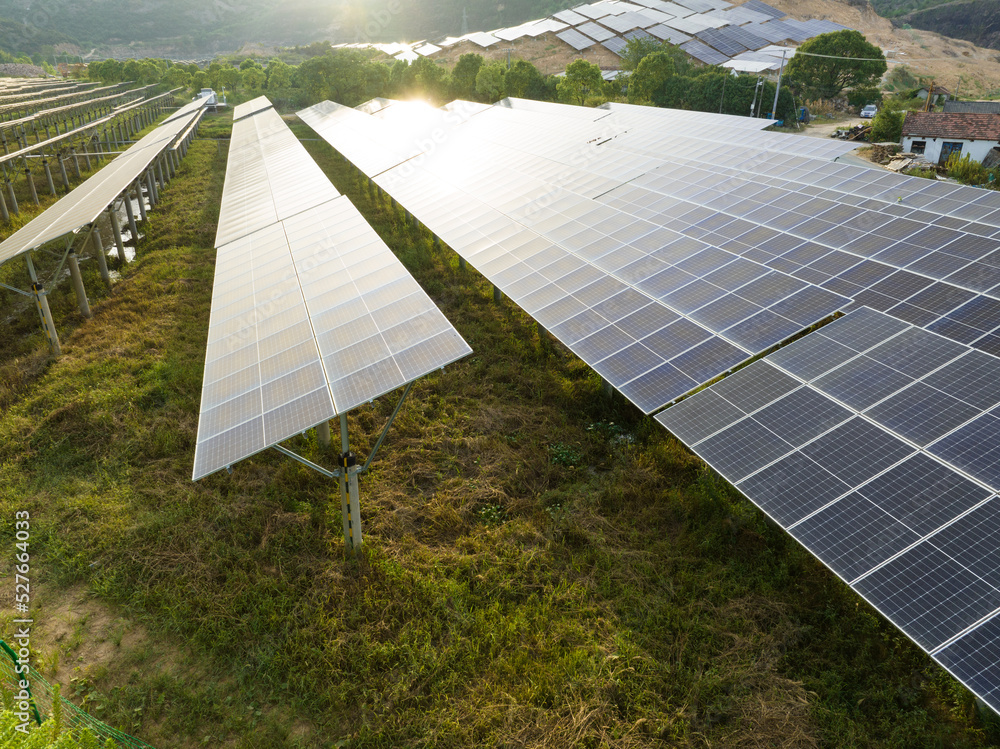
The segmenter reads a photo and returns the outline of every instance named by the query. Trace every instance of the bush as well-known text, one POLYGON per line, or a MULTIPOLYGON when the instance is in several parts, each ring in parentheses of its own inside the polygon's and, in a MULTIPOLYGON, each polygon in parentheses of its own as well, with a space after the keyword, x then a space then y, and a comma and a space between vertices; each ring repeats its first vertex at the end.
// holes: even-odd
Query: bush
POLYGON ((997 173, 988 169, 979 162, 972 160, 968 153, 963 157, 953 153, 947 161, 948 176, 966 185, 981 186, 992 186, 996 184, 997 173))
POLYGON ((872 120, 871 131, 869 137, 869 142, 900 142, 905 112, 883 107, 872 120))

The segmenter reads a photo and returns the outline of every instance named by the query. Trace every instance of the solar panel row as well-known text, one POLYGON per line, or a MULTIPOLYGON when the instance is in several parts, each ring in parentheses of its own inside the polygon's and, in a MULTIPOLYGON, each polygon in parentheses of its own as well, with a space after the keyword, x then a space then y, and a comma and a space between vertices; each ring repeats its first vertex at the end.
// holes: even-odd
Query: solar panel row
POLYGON ((1000 523, 1000 446, 1000 359, 863 307, 661 413, 657 418, 910 637, 995 708, 1000 644, 993 619, 1000 613, 1000 567, 995 540, 1000 523))
POLYGON ((218 250, 193 479, 197 480, 467 355, 469 347, 345 196, 340 195, 277 114, 257 100, 234 125, 216 243, 218 250))
POLYGON ((80 186, 5 240, 0 245, 0 263, 90 225, 124 191, 142 175, 179 133, 187 127, 190 118, 198 116, 198 110, 205 106, 205 100, 197 100, 183 117, 173 117, 149 133, 80 186))

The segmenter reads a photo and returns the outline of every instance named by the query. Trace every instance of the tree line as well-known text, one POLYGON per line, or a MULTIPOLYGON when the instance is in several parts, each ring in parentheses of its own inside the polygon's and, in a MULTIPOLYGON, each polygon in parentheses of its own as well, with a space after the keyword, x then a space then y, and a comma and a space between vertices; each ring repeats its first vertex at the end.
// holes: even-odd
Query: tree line
MULTIPOLYGON (((264 61, 251 57, 216 60, 203 69, 194 64, 182 65, 155 59, 98 62, 89 65, 89 77, 107 83, 133 80, 143 84, 158 83, 197 91, 208 87, 231 94, 235 102, 266 92, 278 106, 298 107, 329 99, 352 107, 375 96, 421 98, 440 104, 457 98, 492 103, 507 96, 588 105, 614 101, 745 116, 772 116, 776 86, 774 80, 760 75, 736 74, 724 68, 699 65, 674 45, 649 38, 629 41, 621 59, 621 73, 607 81, 599 67, 583 59, 573 60, 561 75, 545 75, 529 61, 517 58, 508 64, 473 53, 462 54, 451 70, 425 56, 410 63, 403 61, 381 62, 371 50, 335 49, 328 44, 310 45, 309 56, 296 66, 276 58, 264 61)), ((881 56, 881 50, 855 31, 824 34, 799 47, 801 51, 813 50, 816 56, 798 55, 789 62, 777 104, 776 120, 795 120, 797 105, 805 98, 828 98, 850 89, 863 98, 877 95, 878 79, 885 70, 884 59, 872 61, 864 58, 881 56)))

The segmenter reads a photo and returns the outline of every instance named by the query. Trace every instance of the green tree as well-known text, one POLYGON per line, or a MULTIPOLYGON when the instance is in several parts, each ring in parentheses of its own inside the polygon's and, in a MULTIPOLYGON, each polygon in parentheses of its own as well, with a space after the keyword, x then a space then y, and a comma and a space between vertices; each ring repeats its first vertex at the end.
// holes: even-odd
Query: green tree
POLYGON ((305 92, 308 99, 315 101, 329 99, 352 107, 386 91, 389 80, 389 70, 387 66, 372 61, 356 50, 337 50, 305 61, 297 69, 294 79, 305 92))
POLYGON ((129 59, 123 64, 122 73, 124 81, 130 81, 137 82, 141 80, 142 70, 139 61, 133 59, 129 59))
POLYGON ((262 68, 261 64, 252 58, 249 57, 240 62, 239 69, 241 72, 251 68, 262 68))
POLYGON ((628 85, 628 99, 629 103, 652 102, 657 98, 661 96, 669 80, 674 76, 675 70, 673 57, 667 52, 659 51, 645 56, 639 63, 637 68, 630 77, 628 85))
POLYGON ((484 63, 484 59, 481 55, 473 53, 466 53, 461 55, 452 72, 452 78, 454 91, 456 98, 471 99, 475 98, 476 79, 479 71, 484 63))
POLYGON ((283 61, 275 59, 269 62, 267 69, 267 86, 268 90, 277 90, 290 88, 292 84, 294 69, 283 61))
POLYGON ((195 63, 192 63, 186 66, 186 71, 193 76, 194 75, 201 70, 199 66, 195 63))
POLYGON ((219 79, 219 75, 223 68, 219 62, 214 61, 208 65, 207 71, 206 71, 212 87, 215 88, 220 88, 221 86, 219 79))
POLYGON ((651 54, 664 51, 665 45, 652 37, 646 37, 642 38, 636 38, 628 40, 625 48, 622 52, 621 67, 622 70, 631 72, 636 70, 643 59, 651 54))
POLYGON ((259 67, 249 67, 241 72, 241 83, 243 88, 255 92, 260 91, 266 83, 266 75, 263 69, 259 67))
POLYGON ((201 90, 202 88, 211 87, 211 85, 206 72, 200 70, 192 76, 191 75, 189 84, 192 91, 197 92, 201 90))
POLYGON ((850 29, 822 34, 802 44, 787 65, 787 79, 809 98, 828 99, 836 97, 846 88, 871 88, 877 86, 887 67, 882 50, 876 45, 869 43, 861 33, 850 29))
POLYGON ((872 120, 869 138, 870 142, 899 142, 902 136, 902 129, 906 113, 887 107, 880 109, 872 120))
POLYGON ((482 66, 476 76, 476 91, 480 98, 488 102, 492 103, 504 98, 505 92, 504 80, 506 69, 504 65, 498 62, 491 62, 482 66))
POLYGON ((446 98, 447 91, 451 86, 447 71, 428 57, 420 57, 411 64, 409 71, 412 81, 412 93, 419 96, 437 100, 446 98))
POLYGON ((531 63, 523 59, 519 59, 514 61, 510 69, 505 72, 504 79, 506 95, 520 98, 539 99, 545 98, 546 90, 544 78, 538 69, 531 63))
POLYGON ((601 91, 604 81, 599 67, 583 59, 577 59, 567 66, 565 75, 556 86, 560 99, 573 101, 581 105, 585 104, 588 94, 601 91))
POLYGON ((233 67, 227 66, 221 69, 218 74, 218 84, 220 88, 225 88, 229 90, 236 90, 239 86, 241 79, 241 74, 239 70, 233 67))
POLYGON ((191 83, 193 76, 183 66, 175 66, 169 70, 162 80, 167 85, 171 88, 182 87, 187 88, 191 83))

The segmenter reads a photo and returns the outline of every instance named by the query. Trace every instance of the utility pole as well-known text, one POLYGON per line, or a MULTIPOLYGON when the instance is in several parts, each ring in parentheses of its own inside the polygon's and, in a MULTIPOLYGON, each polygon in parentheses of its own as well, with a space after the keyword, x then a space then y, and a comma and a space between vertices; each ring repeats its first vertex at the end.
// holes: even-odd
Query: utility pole
POLYGON ((782 53, 782 57, 776 89, 772 111, 772 119, 777 119, 777 107, 781 84, 787 49, 783 49, 782 53))
POLYGON ((501 51, 506 53, 507 57, 507 69, 509 70, 511 67, 511 55, 515 48, 509 47, 510 48, 505 48, 501 50, 501 51))

